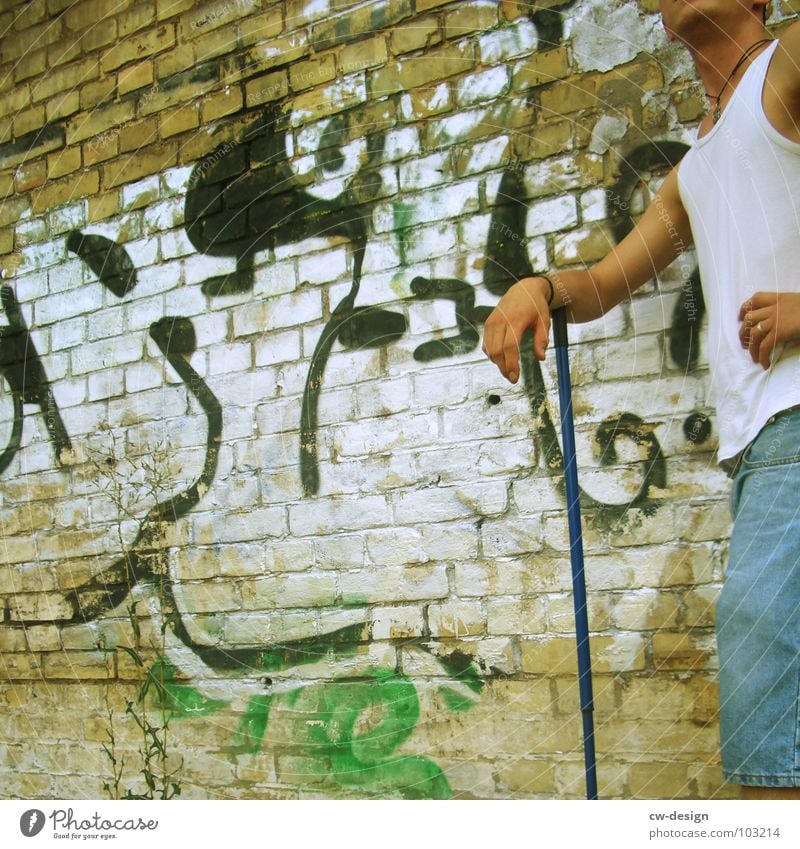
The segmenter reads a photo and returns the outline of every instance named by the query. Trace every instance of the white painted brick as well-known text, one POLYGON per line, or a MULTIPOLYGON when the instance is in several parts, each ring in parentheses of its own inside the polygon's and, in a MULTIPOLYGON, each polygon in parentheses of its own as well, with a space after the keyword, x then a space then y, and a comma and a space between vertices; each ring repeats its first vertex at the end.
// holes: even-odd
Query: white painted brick
POLYGON ((335 429, 333 440, 338 454, 342 456, 355 456, 372 455, 382 452, 395 452, 401 449, 427 444, 435 444, 437 440, 438 428, 435 416, 425 415, 397 418, 364 420, 351 424, 346 423, 335 429))
POLYGON ((193 166, 181 166, 167 169, 161 173, 161 192, 162 196, 168 196, 185 192, 193 166))
POLYGON ((245 580, 242 584, 242 602, 245 609, 255 610, 297 608, 310 608, 331 606, 336 598, 337 591, 335 577, 330 574, 287 574, 273 577, 245 580))
POLYGON ((297 360, 301 358, 301 344, 299 331, 295 330, 287 330, 289 331, 268 334, 256 340, 254 345, 256 366, 269 365, 297 360))
POLYGON ((459 106, 471 106, 483 101, 495 99, 503 95, 508 89, 510 80, 507 69, 503 66, 499 66, 467 76, 459 80, 456 86, 456 100, 459 106))
POLYGON ((124 371, 124 380, 126 393, 133 394, 158 387, 163 384, 163 371, 160 366, 150 362, 138 362, 127 366, 124 371))
MULTIPOLYGON (((551 157, 532 163, 525 169, 524 178, 529 197, 536 198, 563 192, 582 187, 586 185, 586 171, 572 154, 558 157, 551 157)), ((589 161, 598 162, 602 158, 594 155, 587 155, 589 161)))
POLYGON ((121 304, 116 308, 123 313, 123 325, 132 331, 148 331, 151 325, 166 316, 165 297, 160 295, 143 298, 121 304))
POLYGON ((382 496, 369 495, 356 500, 347 498, 310 500, 299 504, 289 505, 289 522, 292 533, 299 536, 320 535, 338 533, 344 530, 358 530, 364 528, 387 526, 392 524, 389 507, 382 496))
POLYGON ((536 202, 530 206, 526 224, 526 236, 530 237, 545 233, 554 232, 576 226, 578 222, 578 217, 575 199, 570 194, 536 202))
POLYGON ((146 237, 133 240, 127 242, 124 247, 137 271, 137 277, 138 279, 139 270, 147 266, 156 264, 159 260, 158 241, 151 237, 146 237))
POLYGON ((18 248, 43 242, 47 239, 48 231, 48 220, 43 216, 16 223, 14 239, 16 247, 18 248))
POLYGON ((237 342, 224 345, 216 345, 209 352, 209 375, 227 374, 249 370, 252 365, 252 345, 247 342, 237 342))
POLYGON ((393 567, 354 570, 340 573, 338 577, 344 603, 369 603, 415 601, 424 601, 447 597, 448 591, 448 584, 445 566, 425 566, 393 567))
MULTIPOLYGON (((13 285, 17 299, 23 306, 23 314, 30 326, 28 305, 48 296, 48 282, 47 280, 49 272, 42 271, 15 277, 13 285)), ((3 313, 2 319, 3 323, 8 323, 3 313)))
POLYGON ((609 217, 609 212, 613 210, 613 206, 609 200, 610 194, 608 190, 600 188, 588 190, 580 196, 581 218, 584 223, 604 220, 609 217))
POLYGON ((348 274, 347 249, 343 246, 334 250, 298 257, 298 276, 301 283, 308 283, 315 285, 333 282, 348 274))
POLYGON ((48 216, 49 222, 49 227, 51 234, 56 235, 61 234, 73 229, 78 229, 84 227, 87 222, 87 202, 85 199, 75 203, 50 212, 48 216))
POLYGON ((341 534, 314 540, 313 547, 315 554, 315 564, 319 567, 326 570, 337 570, 359 568, 364 565, 365 543, 363 536, 354 534, 341 534))
POLYGON ((197 250, 192 244, 187 234, 182 229, 170 232, 160 233, 158 236, 158 242, 161 255, 164 259, 170 259, 178 257, 188 256, 197 250))
MULTIPOLYGON (((428 137, 434 144, 441 145, 454 144, 465 140, 482 123, 488 119, 489 109, 476 109, 469 111, 459 111, 454 114, 430 122, 427 129, 428 137)), ((494 126, 503 126, 498 120, 494 126)))
POLYGON ((535 25, 527 18, 521 18, 504 28, 480 34, 478 41, 482 64, 487 65, 503 62, 526 54, 535 49, 538 43, 538 35, 535 25))
POLYGON ((179 227, 183 227, 184 221, 183 198, 170 198, 159 203, 151 204, 145 209, 142 219, 142 226, 145 233, 155 233, 166 230, 173 230, 179 227))
POLYGON ((520 517, 504 516, 501 520, 485 521, 481 528, 481 535, 484 556, 500 557, 539 551, 543 549, 541 520, 534 517, 520 517))
POLYGON ((428 192, 411 196, 410 203, 413 207, 412 220, 414 224, 428 223, 461 216, 478 210, 479 201, 479 182, 474 180, 460 182, 428 192))
MULTIPOLYGON (((399 267, 401 262, 396 236, 393 235, 371 239, 367 243, 362 270, 365 275, 374 272, 381 272, 387 269, 399 267)), ((370 288, 372 288, 370 279, 370 288)))
POLYGON ((100 370, 141 360, 143 356, 143 340, 140 333, 136 333, 129 336, 119 336, 97 342, 85 344, 78 348, 71 351, 72 374, 78 374, 100 370))
MULTIPOLYGON (((448 83, 444 82, 430 89, 426 90, 425 102, 427 111, 431 112, 444 110, 450 106, 450 89, 448 83)), ((420 117, 416 113, 413 100, 409 94, 403 94, 400 99, 400 108, 403 118, 407 121, 415 121, 420 117)))
POLYGON ((215 513, 195 514, 189 520, 191 527, 191 538, 194 543, 200 545, 233 542, 245 542, 281 536, 287 532, 285 510, 280 507, 254 509, 238 513, 215 513))
MULTIPOLYGON (((324 236, 313 236, 300 241, 292 241, 282 244, 275 245, 274 252, 275 256, 278 261, 282 261, 294 257, 298 257, 330 249, 332 243, 332 239, 324 236)), ((343 244, 345 242, 344 237, 340 237, 343 244)))
POLYGON ((198 315, 192 318, 192 323, 194 327, 197 341, 198 349, 206 348, 226 340, 228 336, 228 315, 226 310, 198 315))
POLYGON ((414 397, 417 407, 423 410, 446 405, 454 405, 464 401, 468 393, 468 385, 464 378, 463 369, 455 369, 449 368, 423 372, 413 377, 414 397))
POLYGON ((71 407, 81 404, 86 400, 87 387, 86 380, 82 378, 68 378, 59 380, 57 384, 52 387, 55 399, 60 409, 71 407))
POLYGON ((422 611, 419 606, 409 606, 375 607, 370 610, 372 638, 376 640, 407 639, 423 635, 424 623, 422 611))
POLYGON ((458 233, 455 225, 451 223, 443 223, 436 225, 431 225, 410 229, 406 235, 406 258, 411 263, 421 262, 429 260, 433 257, 444 255, 455 249, 458 243, 458 233))
POLYGON ((393 129, 386 133, 383 155, 384 161, 391 162, 411 156, 416 155, 420 153, 420 143, 417 129, 414 127, 405 127, 398 129, 393 129))
POLYGON ((95 312, 88 323, 88 337, 89 341, 96 341, 120 334, 125 333, 127 329, 124 322, 125 317, 122 307, 118 305, 114 305, 106 309, 95 312))
POLYGON ((102 371, 89 374, 87 386, 88 398, 91 401, 103 400, 109 398, 122 395, 124 392, 124 370, 119 368, 109 368, 102 371))
POLYGON ((38 271, 52 265, 60 264, 67 255, 65 240, 59 239, 51 242, 43 242, 24 246, 21 250, 25 272, 38 271))
POLYGON ((442 184, 450 179, 449 168, 449 161, 445 153, 435 153, 428 156, 415 158, 399 164, 398 171, 400 185, 403 191, 423 189, 442 184))
POLYGON ((463 168, 464 174, 471 174, 480 173, 500 166, 506 161, 509 147, 509 136, 501 136, 475 145, 469 150, 469 157, 463 168))
POLYGON ((489 599, 487 603, 487 627, 490 634, 504 635, 533 634, 544 633, 546 629, 545 604, 543 598, 515 599, 502 599, 489 599))
POLYGON ((443 524, 425 524, 419 527, 419 531, 422 537, 424 550, 431 560, 447 560, 466 559, 476 556, 478 552, 478 531, 474 523, 455 523, 443 524))
POLYGON ((166 311, 168 315, 190 317, 204 315, 208 309, 208 303, 199 286, 186 286, 171 291, 166 301, 166 311))
POLYGON ((138 202, 141 205, 145 203, 149 204, 158 199, 160 192, 159 175, 153 175, 129 184, 122 185, 122 203, 123 209, 128 210, 138 202))
POLYGON ((412 384, 406 377, 392 380, 383 380, 360 385, 356 387, 356 404, 359 417, 368 418, 387 416, 408 410, 412 402, 412 384))
POLYGON ((83 316, 77 316, 77 317, 60 321, 52 325, 50 329, 50 336, 51 346, 53 350, 61 350, 73 347, 85 341, 87 334, 87 319, 83 316))
POLYGON ((438 522, 497 514, 506 508, 507 499, 504 484, 478 483, 468 487, 432 487, 406 493, 400 493, 393 498, 396 520, 398 524, 422 522, 438 522))
POLYGON ((382 370, 380 350, 366 348, 361 350, 351 351, 336 351, 332 352, 327 362, 323 379, 323 393, 328 388, 345 386, 364 380, 373 380, 381 375, 382 370))
POLYGON ((273 397, 276 392, 277 384, 274 370, 267 368, 262 368, 257 371, 238 373, 227 377, 220 375, 209 381, 210 386, 223 408, 254 407, 266 398, 273 397))
POLYGON ((90 313, 103 306, 103 295, 101 287, 90 286, 75 291, 58 293, 42 299, 35 304, 35 324, 42 325, 50 324, 65 319, 90 313))
POLYGON ((450 601, 440 604, 432 604, 429 608, 429 625, 432 637, 451 637, 460 638, 472 636, 480 636, 486 632, 485 615, 480 601, 450 601))
POLYGON ((184 279, 187 286, 202 283, 214 276, 232 274, 236 269, 235 258, 226 256, 210 256, 202 254, 198 254, 186 257, 182 262, 184 279))
MULTIPOLYGON (((562 262, 573 264, 581 262, 585 263, 584 255, 581 251, 581 243, 592 235, 592 229, 586 228, 563 233, 553 239, 553 249, 562 262)), ((615 248, 616 242, 608 231, 604 248, 608 253, 615 248)))
POLYGON ((304 290, 299 292, 279 296, 266 300, 249 302, 233 308, 233 332, 236 337, 272 330, 292 327, 322 318, 322 305, 321 292, 317 290, 304 290))
POLYGON ((394 528, 366 532, 367 555, 370 562, 378 566, 401 566, 405 564, 427 563, 430 559, 425 550, 423 539, 419 531, 409 528, 394 528))
POLYGON ((317 410, 318 414, 318 423, 322 426, 333 424, 337 424, 342 421, 351 421, 355 416, 355 407, 352 389, 348 387, 341 390, 324 389, 319 398, 317 410))
POLYGON ((74 289, 84 285, 86 278, 86 274, 84 265, 80 259, 69 259, 57 266, 48 269, 47 276, 49 291, 53 293, 64 291, 68 289, 74 289))

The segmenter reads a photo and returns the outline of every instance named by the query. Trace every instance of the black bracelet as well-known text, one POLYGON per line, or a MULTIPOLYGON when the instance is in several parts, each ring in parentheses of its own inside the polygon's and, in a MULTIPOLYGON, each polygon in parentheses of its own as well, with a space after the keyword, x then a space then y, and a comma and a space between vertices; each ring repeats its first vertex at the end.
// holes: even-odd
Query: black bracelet
POLYGON ((549 285, 549 294, 547 298, 547 303, 548 307, 551 306, 555 295, 555 290, 552 281, 549 276, 543 274, 539 274, 535 276, 545 279, 549 285))

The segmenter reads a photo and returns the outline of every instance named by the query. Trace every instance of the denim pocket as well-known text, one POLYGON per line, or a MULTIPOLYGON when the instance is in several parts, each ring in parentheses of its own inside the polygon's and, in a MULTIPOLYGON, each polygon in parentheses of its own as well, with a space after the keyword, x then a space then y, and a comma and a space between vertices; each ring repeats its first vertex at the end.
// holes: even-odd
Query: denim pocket
POLYGON ((793 408, 773 417, 762 429, 756 438, 744 452, 741 466, 742 470, 750 470, 790 464, 800 461, 800 409, 793 408))

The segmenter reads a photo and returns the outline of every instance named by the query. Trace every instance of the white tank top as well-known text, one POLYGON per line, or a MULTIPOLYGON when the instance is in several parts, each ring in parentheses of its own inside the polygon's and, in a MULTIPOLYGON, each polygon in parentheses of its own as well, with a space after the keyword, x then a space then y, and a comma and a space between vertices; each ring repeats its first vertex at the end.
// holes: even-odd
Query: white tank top
POLYGON ((767 48, 746 71, 717 124, 691 148, 679 165, 678 176, 680 196, 688 215, 697 252, 709 319, 708 354, 710 369, 710 395, 717 412, 720 462, 732 459, 744 449, 773 414, 800 402, 800 345, 794 343, 776 348, 768 372, 752 361, 748 352, 741 348, 738 336, 740 305, 758 291, 800 291, 800 145, 785 138, 769 122, 763 110, 761 96, 767 69, 778 42, 767 48))

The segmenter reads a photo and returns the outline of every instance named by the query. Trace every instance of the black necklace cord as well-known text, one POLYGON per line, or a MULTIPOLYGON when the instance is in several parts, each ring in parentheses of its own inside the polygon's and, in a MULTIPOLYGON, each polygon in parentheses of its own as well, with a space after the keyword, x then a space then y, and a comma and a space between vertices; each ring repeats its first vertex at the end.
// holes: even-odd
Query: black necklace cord
POLYGON ((712 123, 716 124, 719 120, 721 116, 721 98, 731 80, 742 65, 759 47, 774 40, 770 38, 765 38, 756 42, 745 50, 725 80, 720 90, 718 95, 712 95, 706 92, 707 96, 716 102, 712 118, 712 123))

